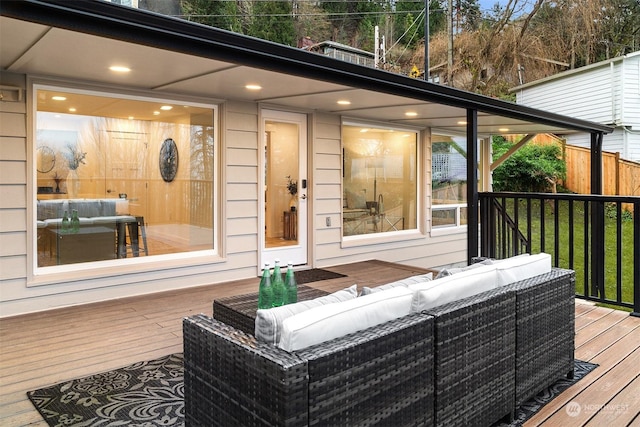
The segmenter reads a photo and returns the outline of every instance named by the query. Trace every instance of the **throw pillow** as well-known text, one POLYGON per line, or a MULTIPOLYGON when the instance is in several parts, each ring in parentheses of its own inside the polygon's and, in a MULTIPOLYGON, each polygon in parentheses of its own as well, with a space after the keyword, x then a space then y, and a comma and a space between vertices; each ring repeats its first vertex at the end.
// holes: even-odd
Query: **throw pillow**
POLYGON ((366 201, 365 197, 364 192, 360 191, 361 192, 356 192, 349 190, 345 190, 346 194, 347 204, 348 209, 366 209, 366 201))
POLYGON ((278 307, 267 309, 258 309, 255 321, 255 336, 257 340, 275 345, 280 341, 283 321, 288 318, 296 314, 303 312, 312 308, 357 298, 357 284, 350 287, 328 295, 311 300, 303 301, 278 307))
POLYGON ((282 335, 278 346, 287 351, 294 351, 327 341, 399 318, 410 313, 413 292, 406 287, 398 287, 388 290, 371 294, 336 304, 331 304, 311 309, 288 318, 282 324, 282 335))
POLYGON ((478 268, 469 270, 453 275, 434 280, 426 284, 409 285, 409 289, 414 291, 414 295, 412 305, 411 312, 419 312, 451 302, 487 291, 495 288, 498 279, 495 265, 486 265, 478 268))
POLYGON ((550 272, 552 267, 551 255, 546 253, 539 253, 539 254, 523 257, 515 257, 504 260, 496 264, 498 279, 498 285, 500 286, 509 284, 528 279, 538 275, 550 272))
POLYGON ((483 266, 484 265, 491 265, 495 263, 495 261, 490 259, 486 259, 484 260, 467 266, 461 267, 444 268, 440 271, 436 277, 436 279, 449 276, 455 274, 466 271, 475 269, 483 266))
POLYGON ((433 273, 428 273, 426 274, 418 275, 383 285, 371 288, 369 287, 363 287, 361 292, 361 296, 367 295, 373 293, 382 291, 396 287, 400 286, 402 287, 406 287, 411 284, 421 283, 431 281, 433 278, 433 273))

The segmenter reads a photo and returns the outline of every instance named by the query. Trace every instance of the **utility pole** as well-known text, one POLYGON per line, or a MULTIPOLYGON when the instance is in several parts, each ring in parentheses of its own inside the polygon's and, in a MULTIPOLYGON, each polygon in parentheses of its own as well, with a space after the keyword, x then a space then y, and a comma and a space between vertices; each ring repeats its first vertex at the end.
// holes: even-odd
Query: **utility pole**
POLYGON ((448 0, 447 24, 448 38, 448 54, 447 56, 448 60, 447 75, 447 82, 449 86, 453 87, 453 9, 452 0, 448 0))
POLYGON ((424 80, 429 81, 429 31, 429 0, 425 0, 425 4, 424 27, 424 45, 425 43, 424 50, 424 80))

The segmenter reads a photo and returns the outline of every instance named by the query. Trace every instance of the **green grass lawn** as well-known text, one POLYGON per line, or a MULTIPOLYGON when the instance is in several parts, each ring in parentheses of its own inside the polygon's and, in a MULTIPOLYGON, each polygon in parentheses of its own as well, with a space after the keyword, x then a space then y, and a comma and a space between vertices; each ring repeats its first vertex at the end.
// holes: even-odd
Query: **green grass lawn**
MULTIPOLYGON (((590 280, 590 270, 585 272, 585 250, 588 257, 587 263, 591 264, 589 244, 585 249, 585 238, 584 203, 574 203, 574 213, 573 224, 569 224, 569 202, 561 200, 556 213, 552 203, 545 203, 544 226, 545 243, 543 249, 541 235, 541 217, 540 202, 533 199, 531 203, 532 215, 531 231, 532 241, 532 253, 545 252, 551 254, 555 263, 556 254, 554 246, 555 230, 555 218, 558 217, 558 235, 560 244, 558 252, 559 268, 573 268, 576 272, 576 295, 585 295, 585 279, 590 280), (570 231, 573 227, 573 266, 570 265, 569 253, 570 231)), ((614 209, 606 209, 605 218, 605 296, 607 300, 617 301, 617 258, 618 254, 616 213, 614 209)), ((621 302, 633 304, 633 221, 629 214, 623 213, 621 227, 621 302)), ((526 201, 520 201, 519 208, 519 227, 523 234, 527 236, 526 201)), ((513 201, 507 204, 510 214, 513 219, 513 201)), ((592 237, 590 221, 587 225, 588 238, 592 237)), ((611 304, 611 307, 627 310, 632 310, 611 304)), ((590 293, 590 281, 588 281, 589 291, 590 293)))

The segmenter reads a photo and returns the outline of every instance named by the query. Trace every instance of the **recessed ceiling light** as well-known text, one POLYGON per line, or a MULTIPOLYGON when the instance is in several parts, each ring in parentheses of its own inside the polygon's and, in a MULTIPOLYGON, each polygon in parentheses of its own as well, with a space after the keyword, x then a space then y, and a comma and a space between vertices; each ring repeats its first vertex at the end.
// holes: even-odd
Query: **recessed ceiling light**
POLYGON ((153 115, 158 115, 161 113, 159 111, 155 111, 154 110, 153 115))
POLYGON ((54 96, 53 95, 52 100, 59 101, 65 101, 67 98, 64 96, 54 96))
POLYGON ((164 105, 159 108, 164 111, 168 111, 172 109, 173 107, 169 105, 164 105))
POLYGON ((131 71, 132 70, 128 67, 124 66, 112 66, 108 68, 112 71, 120 73, 127 73, 131 71))
POLYGON ((347 100, 340 100, 336 102, 338 103, 336 104, 343 105, 351 105, 351 102, 347 100))
POLYGON ((404 114, 408 117, 415 117, 419 114, 418 113, 413 111, 409 111, 404 114))
POLYGON ((75 112, 77 111, 76 108, 72 107, 67 111, 71 112, 75 112))
POLYGON ((364 128, 360 130, 360 133, 365 133, 369 131, 369 130, 368 128, 364 128))
POLYGON ((247 84, 245 87, 246 89, 251 90, 261 90, 262 88, 263 87, 257 84, 247 84))
POLYGON ((507 128, 499 128, 498 130, 501 132, 507 132, 511 129, 507 128))
POLYGON ((133 120, 134 118, 134 116, 128 116, 129 121, 130 120, 133 120))

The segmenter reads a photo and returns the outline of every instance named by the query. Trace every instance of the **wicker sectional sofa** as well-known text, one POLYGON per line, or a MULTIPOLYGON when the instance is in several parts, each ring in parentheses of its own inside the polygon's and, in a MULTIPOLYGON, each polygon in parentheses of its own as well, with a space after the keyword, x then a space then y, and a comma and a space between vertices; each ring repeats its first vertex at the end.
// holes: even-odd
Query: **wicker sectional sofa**
POLYGON ((201 426, 264 425, 302 426, 369 425, 430 425, 489 426, 498 421, 512 417, 516 407, 552 383, 573 372, 575 275, 571 270, 554 269, 546 273, 415 313, 360 331, 290 353, 202 314, 184 319, 185 407, 187 425, 201 426))

